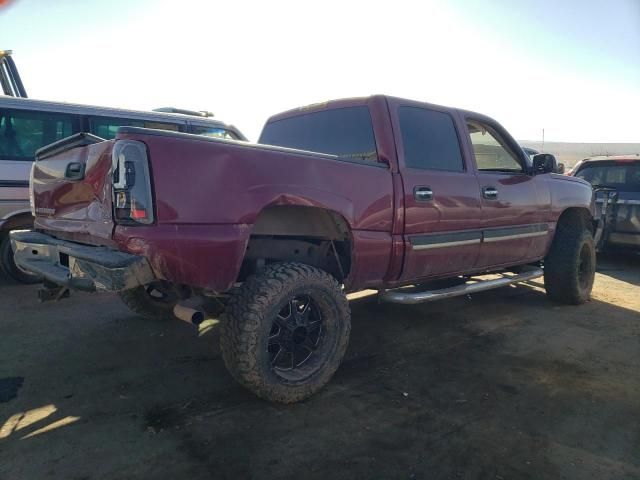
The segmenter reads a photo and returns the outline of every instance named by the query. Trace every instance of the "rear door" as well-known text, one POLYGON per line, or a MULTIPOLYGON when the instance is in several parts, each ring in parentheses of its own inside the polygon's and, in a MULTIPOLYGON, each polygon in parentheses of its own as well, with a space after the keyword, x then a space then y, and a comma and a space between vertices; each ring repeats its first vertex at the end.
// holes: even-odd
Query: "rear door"
POLYGON ((501 127, 490 119, 466 116, 467 140, 474 155, 482 205, 482 229, 483 239, 477 264, 478 267, 493 267, 513 265, 537 258, 544 254, 549 233, 548 224, 543 221, 550 206, 548 187, 541 177, 532 175, 527 171, 525 154, 501 127))
POLYGON ((396 104, 390 101, 391 115, 398 144, 399 163, 404 187, 405 220, 404 235, 406 253, 401 281, 410 281, 427 277, 451 274, 467 270, 476 263, 481 240, 481 206, 477 179, 468 159, 464 158, 460 144, 460 126, 450 111, 420 104, 396 104))

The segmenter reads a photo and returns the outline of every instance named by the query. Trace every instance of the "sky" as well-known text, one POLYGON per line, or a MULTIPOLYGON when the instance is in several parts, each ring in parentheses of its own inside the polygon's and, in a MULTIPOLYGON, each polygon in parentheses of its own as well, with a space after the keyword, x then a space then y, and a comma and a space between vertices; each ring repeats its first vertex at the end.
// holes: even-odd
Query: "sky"
POLYGON ((270 1, 161 0, 0 0, 0 49, 11 49, 30 98, 149 110, 163 105, 213 111, 218 119, 237 125, 250 140, 256 141, 267 117, 283 110, 332 99, 381 93, 478 111, 496 119, 520 140, 540 140, 544 127, 546 141, 593 142, 640 142, 640 0, 460 0, 440 1, 376 0, 270 1))

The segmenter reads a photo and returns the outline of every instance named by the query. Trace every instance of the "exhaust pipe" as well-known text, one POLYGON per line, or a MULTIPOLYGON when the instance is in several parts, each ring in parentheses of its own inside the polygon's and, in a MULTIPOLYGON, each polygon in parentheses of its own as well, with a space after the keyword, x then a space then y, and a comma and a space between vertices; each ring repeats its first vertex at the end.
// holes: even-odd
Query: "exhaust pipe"
POLYGON ((178 303, 174 306, 173 313, 177 318, 186 322, 197 326, 203 322, 205 318, 205 313, 202 309, 198 308, 194 308, 190 306, 178 303))

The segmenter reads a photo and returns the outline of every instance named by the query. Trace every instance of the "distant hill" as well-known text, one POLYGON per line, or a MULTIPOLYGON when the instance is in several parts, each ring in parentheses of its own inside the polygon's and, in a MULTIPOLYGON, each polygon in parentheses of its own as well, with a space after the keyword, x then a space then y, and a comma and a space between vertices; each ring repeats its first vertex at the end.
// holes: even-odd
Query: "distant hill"
MULTIPOLYGON (((581 143, 559 142, 545 142, 544 147, 544 152, 554 154, 559 162, 564 163, 567 167, 571 167, 578 161, 585 158, 596 155, 640 154, 640 143, 581 143)), ((522 140, 518 142, 523 146, 532 148, 542 152, 542 141, 536 141, 522 140)))

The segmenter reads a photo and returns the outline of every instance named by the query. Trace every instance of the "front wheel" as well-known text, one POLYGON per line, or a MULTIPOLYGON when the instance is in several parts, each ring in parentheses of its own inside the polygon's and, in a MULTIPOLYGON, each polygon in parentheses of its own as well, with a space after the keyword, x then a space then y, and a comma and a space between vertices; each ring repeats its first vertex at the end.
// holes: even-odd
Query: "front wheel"
POLYGON ((331 378, 337 369, 346 351, 350 330, 350 311, 346 297, 337 281, 329 274, 312 266, 296 263, 279 263, 270 265, 247 279, 229 300, 222 323, 221 338, 221 349, 226 366, 236 380, 261 398, 281 403, 292 403, 305 399, 320 390, 331 378))
POLYGON ((582 228, 572 228, 567 225, 560 225, 548 255, 544 262, 544 283, 547 294, 552 299, 562 303, 571 304, 581 304, 589 300, 594 283, 596 263, 596 251, 593 237, 590 231, 582 228))

